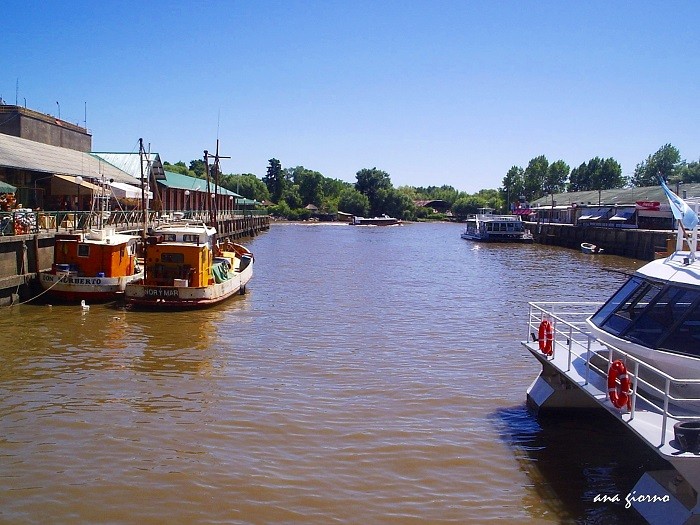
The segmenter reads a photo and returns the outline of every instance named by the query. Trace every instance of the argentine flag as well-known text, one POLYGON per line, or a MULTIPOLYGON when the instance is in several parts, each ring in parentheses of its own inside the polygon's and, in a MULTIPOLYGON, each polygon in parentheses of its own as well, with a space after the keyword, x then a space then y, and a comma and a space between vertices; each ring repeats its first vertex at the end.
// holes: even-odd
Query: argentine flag
POLYGON ((679 197, 670 190, 664 181, 660 176, 661 185, 669 201, 674 218, 680 220, 683 226, 687 230, 692 230, 697 226, 699 221, 696 213, 679 197))

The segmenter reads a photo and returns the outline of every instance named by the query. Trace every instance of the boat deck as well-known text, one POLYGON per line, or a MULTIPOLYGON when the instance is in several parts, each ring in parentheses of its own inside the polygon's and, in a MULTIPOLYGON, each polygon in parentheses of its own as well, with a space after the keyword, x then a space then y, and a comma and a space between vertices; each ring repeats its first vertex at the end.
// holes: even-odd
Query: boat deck
POLYGON ((674 384, 699 384, 699 380, 689 380, 673 378, 620 350, 598 341, 587 329, 585 320, 594 310, 595 303, 531 303, 528 335, 533 334, 531 340, 521 342, 542 364, 544 369, 554 369, 589 397, 595 404, 604 409, 630 429, 667 459, 691 458, 700 459, 697 454, 681 451, 674 438, 674 425, 681 421, 700 418, 700 400, 673 397, 670 393, 674 384), (628 372, 632 378, 631 389, 631 410, 616 408, 608 398, 607 373, 609 366, 615 359, 622 359, 627 363, 628 372), (555 327, 553 355, 548 357, 540 351, 538 342, 534 340, 539 324, 546 317, 552 320, 555 327), (654 385, 647 380, 650 376, 655 376, 654 385), (663 389, 656 387, 660 382, 664 385, 663 389))

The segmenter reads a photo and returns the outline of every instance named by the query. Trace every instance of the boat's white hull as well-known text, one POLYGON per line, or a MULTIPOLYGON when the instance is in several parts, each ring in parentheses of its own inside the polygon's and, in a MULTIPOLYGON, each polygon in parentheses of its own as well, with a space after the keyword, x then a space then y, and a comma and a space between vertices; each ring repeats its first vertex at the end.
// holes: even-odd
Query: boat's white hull
POLYGON ((128 284, 144 277, 143 272, 127 276, 111 277, 86 277, 72 276, 67 273, 60 273, 41 272, 39 278, 42 288, 52 297, 65 301, 75 301, 84 299, 88 301, 106 301, 116 299, 118 293, 123 292, 128 284))
POLYGON ((223 301, 235 295, 244 293, 246 285, 253 276, 253 263, 251 262, 242 272, 233 274, 229 280, 203 287, 148 286, 144 285, 140 282, 130 283, 125 290, 125 299, 128 304, 140 307, 158 309, 185 309, 207 307, 223 301))

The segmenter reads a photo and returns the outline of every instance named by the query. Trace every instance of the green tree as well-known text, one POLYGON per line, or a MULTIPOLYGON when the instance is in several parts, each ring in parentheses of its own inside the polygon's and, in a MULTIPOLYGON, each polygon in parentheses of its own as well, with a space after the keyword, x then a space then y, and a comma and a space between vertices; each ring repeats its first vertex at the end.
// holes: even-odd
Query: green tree
POLYGON ((174 164, 170 164, 170 163, 164 160, 163 165, 164 170, 169 172, 178 173, 189 176, 195 177, 194 172, 190 171, 187 166, 184 162, 180 161, 174 164))
POLYGON ((565 191, 566 186, 566 182, 569 176, 570 168, 563 160, 557 160, 548 166, 543 188, 546 193, 549 194, 561 193, 565 191))
POLYGON ((281 198, 286 185, 286 178, 283 173, 280 161, 274 158, 268 161, 269 163, 266 174, 263 180, 269 191, 271 198, 274 202, 279 202, 281 198))
POLYGON ((370 205, 368 197, 353 188, 345 188, 340 192, 338 203, 338 210, 347 213, 358 216, 367 216, 370 208, 370 205))
POLYGON ((302 208, 304 207, 304 203, 301 196, 297 185, 287 185, 284 189, 280 200, 285 201, 292 210, 302 208))
POLYGON ((231 174, 223 176, 221 184, 222 186, 247 198, 256 200, 260 202, 270 200, 270 195, 267 186, 258 178, 253 174, 231 174))
POLYGON ((461 197, 452 205, 452 210, 453 214, 460 218, 464 218, 471 214, 477 213, 478 209, 481 208, 489 207, 483 197, 475 195, 470 196, 461 197))
POLYGON ((322 204, 324 196, 323 189, 323 175, 318 172, 306 169, 302 166, 298 166, 292 170, 292 177, 294 184, 298 186, 299 195, 304 204, 313 204, 320 208, 322 204))
POLYGON ((376 202, 376 210, 372 215, 386 214, 404 220, 412 220, 415 216, 415 205, 413 201, 408 195, 393 188, 380 188, 375 196, 376 202))
POLYGON ((592 185, 590 178, 590 174, 588 170, 588 165, 585 161, 579 167, 572 169, 569 179, 569 183, 567 189, 570 192, 585 191, 590 189, 592 185))
POLYGON ((525 169, 523 177, 524 187, 524 194, 527 200, 531 201, 545 195, 545 183, 547 176, 549 164, 547 159, 543 154, 530 160, 527 168, 525 169))
POLYGON ((516 166, 512 166, 507 173, 502 182, 502 186, 501 193, 503 200, 506 204, 509 211, 512 203, 518 200, 520 196, 524 195, 524 171, 522 167, 516 166))
POLYGON ((195 177, 200 178, 206 178, 206 168, 204 160, 198 159, 200 160, 194 160, 190 161, 189 170, 193 173, 195 177))
POLYGON ((621 165, 614 159, 611 157, 604 160, 601 167, 599 189, 608 189, 623 188, 626 184, 626 180, 622 173, 621 165))
POLYGON ((681 159, 679 150, 670 144, 666 144, 660 148, 657 152, 647 158, 644 162, 637 164, 634 173, 631 178, 631 184, 638 187, 647 186, 652 186, 658 184, 658 176, 660 175, 669 180, 675 180, 678 176, 677 172, 681 166, 681 159))
POLYGON ((370 207, 370 213, 373 215, 379 215, 382 213, 379 195, 379 190, 388 190, 392 188, 389 174, 375 167, 371 169, 363 169, 357 172, 356 177, 357 181, 355 185, 355 189, 369 198, 370 207))
POLYGON ((695 183, 700 182, 700 161, 693 161, 689 163, 683 161, 683 163, 679 170, 679 175, 682 182, 691 183, 695 183))

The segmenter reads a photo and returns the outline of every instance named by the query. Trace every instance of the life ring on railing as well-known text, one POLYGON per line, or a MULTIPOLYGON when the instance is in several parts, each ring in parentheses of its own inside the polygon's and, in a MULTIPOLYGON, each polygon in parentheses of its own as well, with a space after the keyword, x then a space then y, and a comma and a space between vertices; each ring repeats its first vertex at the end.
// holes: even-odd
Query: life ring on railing
POLYGON ((608 374, 608 393, 610 400, 615 407, 619 409, 625 406, 629 409, 631 408, 630 389, 630 379, 625 366, 621 360, 616 360, 611 364, 608 374))
POLYGON ((547 356, 551 356, 553 352, 554 330, 552 322, 547 319, 543 319, 539 326, 538 337, 538 343, 540 351, 547 356))

